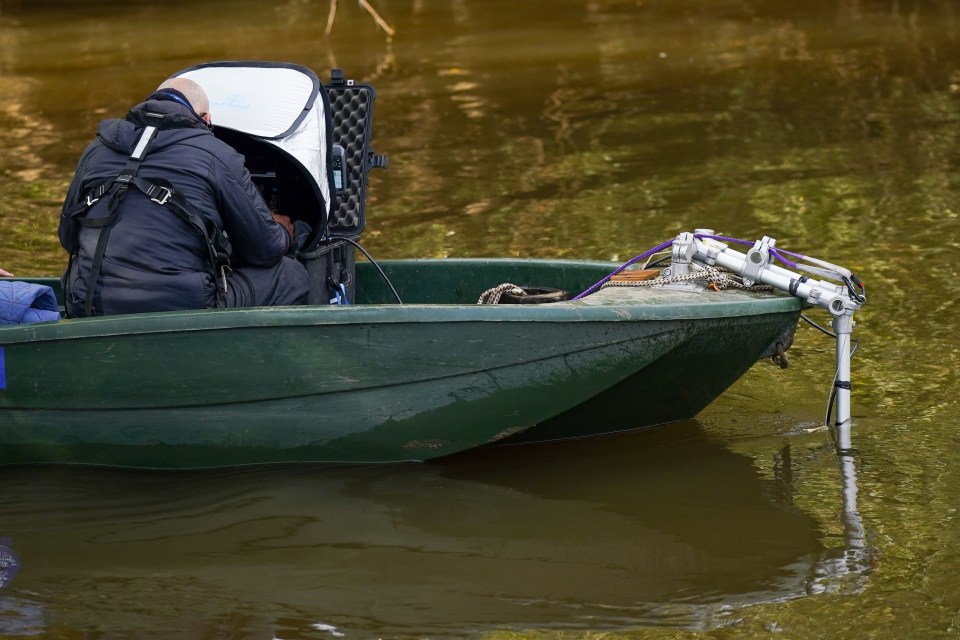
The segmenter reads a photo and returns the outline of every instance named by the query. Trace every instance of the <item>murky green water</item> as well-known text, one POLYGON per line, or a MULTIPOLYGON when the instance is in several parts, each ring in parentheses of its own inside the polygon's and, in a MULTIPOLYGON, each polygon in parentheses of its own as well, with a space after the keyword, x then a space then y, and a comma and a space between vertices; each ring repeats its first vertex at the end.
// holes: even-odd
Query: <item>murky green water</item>
POLYGON ((163 475, 63 469, 0 470, 0 563, 7 548, 19 555, 20 571, 0 589, 0 637, 188 638, 551 637, 596 637, 606 632, 635 637, 960 637, 960 437, 957 425, 957 274, 960 197, 960 17, 953 2, 729 0, 452 0, 381 0, 374 5, 398 32, 389 41, 357 3, 341 2, 331 36, 324 37, 328 2, 64 2, 0 0, 0 266, 20 274, 57 274, 65 262, 55 238, 60 196, 99 119, 123 113, 169 74, 201 60, 266 59, 301 62, 323 74, 334 64, 378 88, 374 146, 392 158, 389 170, 372 174, 365 247, 376 257, 509 255, 626 259, 684 230, 705 225, 739 237, 776 236, 781 246, 848 265, 864 277, 871 299, 859 317, 861 346, 854 359, 855 481, 844 478, 828 432, 818 431, 832 375, 832 342, 802 327, 786 372, 762 363, 694 422, 588 443, 478 453, 435 465, 163 475))

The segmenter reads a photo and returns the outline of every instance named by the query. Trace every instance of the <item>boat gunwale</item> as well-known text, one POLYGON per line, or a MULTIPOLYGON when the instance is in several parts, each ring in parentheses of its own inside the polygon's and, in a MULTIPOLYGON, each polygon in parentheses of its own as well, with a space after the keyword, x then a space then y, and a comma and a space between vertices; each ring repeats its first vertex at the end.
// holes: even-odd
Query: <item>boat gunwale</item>
POLYGON ((56 322, 0 327, 0 345, 116 336, 203 331, 333 326, 359 324, 372 325, 489 322, 546 322, 550 323, 676 321, 740 317, 801 311, 801 300, 782 297, 747 301, 715 302, 705 305, 687 303, 672 305, 617 304, 601 305, 578 302, 563 302, 544 305, 452 305, 430 304, 404 305, 370 305, 251 308, 222 310, 210 309, 63 320, 56 322))
MULTIPOLYGON (((538 304, 414 303, 410 304, 382 303, 371 304, 202 309, 68 319, 52 322, 0 326, 0 346, 77 339, 203 331, 333 326, 354 324, 373 325, 484 322, 546 322, 550 323, 680 321, 800 312, 804 306, 803 300, 780 293, 751 293, 723 291, 679 292, 687 295, 676 302, 625 301, 629 287, 620 287, 613 300, 601 301, 592 296, 580 300, 538 304)), ((389 260, 381 263, 387 272, 392 267, 454 268, 458 265, 476 268, 485 264, 522 267, 589 268, 617 268, 617 264, 598 261, 493 258, 389 260)), ((54 278, 33 278, 34 282, 52 282, 54 278)))

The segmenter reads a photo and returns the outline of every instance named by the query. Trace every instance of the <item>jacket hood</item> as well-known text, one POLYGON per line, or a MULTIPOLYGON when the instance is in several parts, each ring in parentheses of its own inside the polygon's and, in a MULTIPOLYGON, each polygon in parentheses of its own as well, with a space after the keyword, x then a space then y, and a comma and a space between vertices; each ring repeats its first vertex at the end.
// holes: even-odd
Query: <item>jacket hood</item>
POLYGON ((188 108, 173 101, 149 99, 132 108, 124 119, 111 119, 101 122, 97 134, 103 144, 119 152, 130 154, 139 140, 143 129, 147 126, 155 126, 160 130, 170 132, 154 139, 153 145, 158 148, 178 143, 184 140, 199 136, 212 135, 211 131, 190 112, 188 108))

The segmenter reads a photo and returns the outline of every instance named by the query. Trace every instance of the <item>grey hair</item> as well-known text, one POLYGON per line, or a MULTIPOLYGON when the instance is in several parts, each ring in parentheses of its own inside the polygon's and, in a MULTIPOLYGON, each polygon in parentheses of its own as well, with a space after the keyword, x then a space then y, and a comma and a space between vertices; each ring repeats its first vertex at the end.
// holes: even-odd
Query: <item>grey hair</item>
POLYGON ((169 89, 173 89, 180 92, 186 98, 197 114, 208 113, 210 109, 208 97, 202 87, 192 80, 184 78, 170 78, 162 83, 157 90, 169 89))

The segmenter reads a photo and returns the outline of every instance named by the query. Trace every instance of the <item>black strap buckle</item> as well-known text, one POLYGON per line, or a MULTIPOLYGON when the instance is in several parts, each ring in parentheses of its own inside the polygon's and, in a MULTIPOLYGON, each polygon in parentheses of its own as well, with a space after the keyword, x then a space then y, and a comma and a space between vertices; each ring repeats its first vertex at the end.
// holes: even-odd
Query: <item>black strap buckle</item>
MULTIPOLYGON (((149 199, 163 206, 173 195, 172 189, 165 187, 161 186, 157 186, 157 188, 163 195, 154 196, 149 199)), ((151 191, 153 190, 151 187, 151 191)))
POLYGON ((106 193, 109 188, 109 183, 103 183, 89 190, 85 198, 85 204, 88 208, 100 200, 102 196, 106 193))

